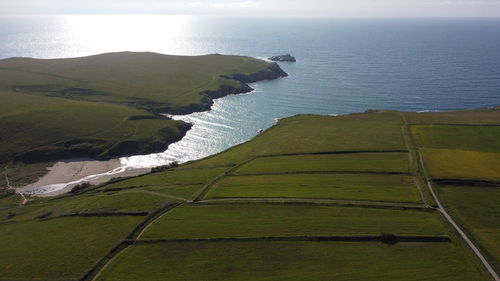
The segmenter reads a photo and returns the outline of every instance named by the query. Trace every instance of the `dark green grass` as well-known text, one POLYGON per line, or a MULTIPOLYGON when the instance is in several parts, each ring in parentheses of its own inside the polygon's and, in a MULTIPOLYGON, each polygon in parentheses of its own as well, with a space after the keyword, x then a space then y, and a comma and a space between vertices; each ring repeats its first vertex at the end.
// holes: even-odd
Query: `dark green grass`
POLYGON ((0 230, 0 279, 7 280, 77 280, 85 273, 122 239, 126 236, 131 229, 143 218, 139 217, 100 217, 98 218, 63 218, 39 222, 35 221, 1 225, 0 230))
POLYGON ((251 141, 230 149, 225 152, 190 165, 191 166, 218 166, 230 164, 237 164, 256 156, 265 155, 309 153, 331 151, 344 151, 373 150, 377 151, 390 150, 406 150, 405 144, 401 129, 403 121, 399 114, 392 112, 370 113, 334 117, 328 116, 301 115, 280 120, 276 126, 257 136, 251 141))
POLYGON ((0 221, 19 221, 32 220, 49 213, 48 218, 66 214, 78 213, 127 212, 148 212, 155 209, 169 199, 152 194, 123 192, 113 194, 111 193, 82 195, 50 200, 44 199, 37 199, 25 206, 20 206, 0 211, 0 221))
MULTIPOLYGON (((0 170, 7 174, 9 181, 11 186, 21 186, 26 185, 37 180, 42 177, 47 173, 47 168, 51 167, 55 163, 49 162, 27 164, 19 162, 14 163, 6 164, 0 164, 0 170)), ((4 176, 0 176, 0 186, 7 186, 4 176)))
POLYGON ((201 238, 262 237, 291 236, 378 235, 382 233, 390 233, 400 235, 447 235, 447 229, 437 213, 411 210, 376 209, 372 208, 302 205, 251 204, 230 205, 185 205, 177 208, 166 214, 152 224, 140 238, 145 239, 197 239, 201 238))
POLYGON ((415 138, 417 143, 420 147, 445 149, 472 150, 486 152, 500 152, 500 126, 454 126, 432 125, 420 125, 411 127, 413 135, 415 138))
POLYGON ((181 185, 159 186, 150 186, 138 189, 141 190, 145 190, 149 191, 156 192, 167 195, 168 196, 173 196, 183 198, 187 200, 191 200, 193 196, 198 190, 202 189, 203 185, 199 184, 201 185, 181 185))
POLYGON ((173 185, 195 185, 204 184, 208 182, 212 179, 220 175, 229 168, 224 167, 222 168, 194 169, 184 170, 175 170, 157 173, 153 173, 146 175, 106 185, 99 190, 106 190, 118 188, 143 187, 153 187, 157 188, 162 186, 166 188, 173 185))
POLYGON ((297 198, 341 199, 381 201, 406 202, 420 202, 421 198, 415 185, 413 177, 400 175, 351 174, 291 174, 287 175, 234 176, 224 178, 215 184, 209 192, 206 198, 233 198, 242 197, 265 198, 274 197, 297 198))
POLYGON ((5 195, 1 192, 0 193, 2 196, 2 198, 0 198, 0 210, 5 209, 11 208, 18 205, 22 202, 22 200, 21 196, 17 194, 5 195))
POLYGON ((434 149, 426 148, 422 150, 425 167, 429 177, 433 178, 484 180, 500 181, 500 153, 484 152, 450 149, 434 149))
POLYGON ((342 154, 318 155, 307 155, 287 156, 258 158, 241 167, 234 172, 236 174, 255 174, 278 173, 294 172, 313 171, 357 171, 380 172, 408 172, 408 153, 364 153, 342 154))
POLYGON ((424 280, 443 281, 473 281, 489 280, 475 265, 467 254, 459 247, 452 243, 399 243, 395 245, 385 245, 381 243, 363 242, 223 242, 216 243, 204 242, 184 242, 134 245, 112 263, 98 280, 116 281, 139 280, 189 280, 193 281, 228 280, 248 281, 253 280, 299 280, 304 281, 333 280, 352 280, 375 281, 385 280, 418 281, 424 280))
MULTIPOLYGON (((0 91, 0 101, 7 101, 12 104, 12 109, 9 109, 8 114, 0 117, 0 129, 3 133, 0 137, 0 161, 5 162, 10 160, 29 151, 68 151, 72 149, 78 149, 85 150, 90 155, 102 157, 119 154, 121 144, 125 142, 132 142, 138 150, 146 150, 149 145, 156 142, 163 143, 169 140, 180 136, 183 123, 179 121, 154 119, 150 120, 128 120, 129 117, 137 115, 152 115, 144 111, 117 105, 76 101, 54 98, 40 97, 18 93, 5 93, 0 91), (38 100, 38 104, 30 109, 17 110, 28 99, 38 100), (64 145, 65 142, 78 140, 79 144, 64 145)), ((33 162, 37 159, 27 159, 33 162)))
POLYGON ((500 187, 470 186, 438 186, 437 190, 446 207, 457 221, 468 230, 487 252, 493 265, 500 272, 500 187))

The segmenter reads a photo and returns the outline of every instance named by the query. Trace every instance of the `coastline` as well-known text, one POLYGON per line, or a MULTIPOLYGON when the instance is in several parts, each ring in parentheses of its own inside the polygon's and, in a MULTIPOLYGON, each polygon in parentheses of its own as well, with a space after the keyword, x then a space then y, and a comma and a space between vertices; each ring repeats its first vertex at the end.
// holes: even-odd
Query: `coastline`
MULTIPOLYGON (((59 161, 48 169, 47 173, 37 181, 28 185, 15 188, 17 192, 28 195, 44 197, 55 196, 69 192, 76 185, 87 182, 91 184, 102 184, 114 178, 136 176, 151 172, 151 168, 132 168, 128 167, 117 158, 109 159, 90 159, 82 161, 75 159, 71 159, 59 161)), ((161 118, 171 118, 176 115, 186 115, 198 112, 202 112, 211 110, 215 100, 233 94, 240 94, 252 92, 254 89, 247 84, 267 80, 272 80, 289 76, 277 63, 270 63, 268 67, 258 72, 247 75, 241 74, 220 75, 226 79, 235 80, 239 82, 239 87, 223 85, 216 91, 201 91, 200 93, 203 97, 201 104, 194 104, 178 109, 163 108, 160 112, 154 112, 161 118)), ((186 130, 182 132, 181 136, 174 139, 176 140, 155 145, 155 149, 142 152, 130 155, 126 154, 120 156, 124 157, 136 155, 145 155, 153 153, 163 152, 168 148, 170 144, 175 143, 181 140, 191 128, 191 123, 186 123, 186 130)))
POLYGON ((210 111, 214 103, 213 100, 234 94, 242 94, 252 92, 254 89, 247 84, 268 80, 273 80, 286 77, 289 75, 276 63, 269 63, 269 66, 262 70, 251 74, 231 74, 221 75, 220 77, 230 80, 234 80, 240 83, 237 87, 229 85, 221 85, 219 89, 215 90, 206 90, 199 93, 203 97, 200 104, 191 104, 187 106, 179 108, 162 108, 156 113, 164 117, 170 117, 173 115, 186 115, 198 112, 210 111))

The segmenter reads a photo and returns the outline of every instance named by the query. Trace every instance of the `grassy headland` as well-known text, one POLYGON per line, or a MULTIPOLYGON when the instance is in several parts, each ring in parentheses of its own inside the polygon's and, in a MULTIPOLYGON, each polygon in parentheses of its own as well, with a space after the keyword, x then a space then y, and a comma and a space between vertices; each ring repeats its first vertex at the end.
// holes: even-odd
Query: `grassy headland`
POLYGON ((189 57, 185 56, 170 56, 153 53, 126 53, 105 54, 87 57, 64 59, 45 59, 15 58, 0 60, 0 150, 0 166, 2 170, 10 163, 7 173, 12 175, 12 179, 17 179, 14 175, 20 172, 14 167, 24 167, 13 163, 39 163, 68 158, 88 157, 102 159, 126 155, 150 153, 164 150, 168 145, 181 139, 189 128, 189 124, 164 117, 158 113, 184 114, 209 109, 215 98, 230 94, 247 92, 252 90, 246 83, 287 76, 278 65, 247 57, 215 55, 189 57))

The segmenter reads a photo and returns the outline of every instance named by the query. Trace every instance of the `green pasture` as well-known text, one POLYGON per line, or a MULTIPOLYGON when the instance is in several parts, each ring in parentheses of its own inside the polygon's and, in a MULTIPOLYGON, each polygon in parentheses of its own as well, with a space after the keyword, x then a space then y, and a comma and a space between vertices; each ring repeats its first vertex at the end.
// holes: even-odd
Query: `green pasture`
POLYGON ((351 171, 374 172, 396 172, 403 173, 409 171, 408 164, 408 153, 388 152, 386 153, 363 153, 341 154, 311 155, 305 155, 283 156, 258 158, 248 163, 237 169, 234 173, 238 175, 253 174, 286 173, 316 171, 351 171))
POLYGON ((29 203, 24 206, 18 206, 0 211, 0 222, 4 221, 7 222, 33 220, 42 217, 52 218, 61 215, 79 213, 103 213, 126 212, 151 212, 169 200, 154 194, 135 192, 121 192, 119 193, 108 193, 92 194, 51 199, 39 199, 29 203))
POLYGON ((181 198, 188 200, 191 200, 196 192, 202 189, 203 185, 199 184, 200 185, 179 185, 157 186, 149 186, 137 189, 139 191, 143 191, 143 190, 156 193, 158 194, 162 194, 166 196, 173 196, 181 198))
POLYGON ((411 129, 414 137, 419 147, 443 149, 472 150, 486 152, 500 152, 500 126, 457 126, 435 125, 420 125, 416 126, 412 126, 411 129))
POLYGON ((178 170, 170 170, 163 172, 149 174, 109 184, 104 186, 99 190, 122 189, 140 187, 156 187, 160 188, 163 187, 167 188, 174 185, 185 185, 189 186, 196 185, 203 185, 225 172, 229 168, 224 167, 222 168, 192 169, 178 170))
POLYGON ((458 179, 487 180, 500 181, 500 153, 483 152, 475 151, 448 149, 431 149, 427 148, 422 150, 424 164, 429 177, 433 178, 458 179))
POLYGON ((446 207, 457 221, 464 226, 467 231, 472 234, 475 239, 480 242, 481 247, 485 249, 496 270, 500 271, 500 186, 449 186, 439 186, 436 188, 446 207))
POLYGON ((452 243, 400 243, 393 245, 371 242, 190 242, 168 243, 138 244, 128 249, 108 266, 98 280, 114 281, 157 280, 171 281, 176 280, 206 281, 217 280, 259 281, 292 280, 308 281, 329 280, 352 280, 375 281, 385 280, 418 281, 424 280, 443 281, 473 281, 489 280, 487 276, 479 270, 472 258, 460 247, 452 243))
POLYGON ((253 157, 264 155, 296 154, 339 151, 368 151, 407 150, 402 133, 403 120, 400 115, 394 112, 381 112, 379 113, 368 113, 347 115, 334 117, 330 116, 300 115, 280 120, 278 124, 248 142, 234 147, 222 153, 194 163, 190 166, 217 166, 231 164, 238 164, 253 157))
POLYGON ((239 197, 252 198, 271 198, 275 197, 292 198, 342 199, 355 200, 387 201, 396 202, 420 202, 421 200, 419 193, 414 183, 413 177, 402 175, 370 174, 287 174, 284 175, 233 176, 226 177, 216 183, 207 194, 207 198, 235 198, 239 197))
POLYGON ((438 213, 414 210, 401 210, 354 207, 324 206, 296 204, 238 204, 216 205, 206 204, 208 205, 185 205, 177 208, 164 215, 149 227, 139 239, 185 239, 245 237, 320 236, 378 235, 382 233, 390 233, 398 235, 447 235, 448 232, 438 213))
POLYGON ((104 256, 130 232, 132 228, 141 221, 144 217, 101 217, 83 218, 79 217, 54 219, 41 222, 35 221, 0 225, 0 279, 7 280, 77 280, 104 256))

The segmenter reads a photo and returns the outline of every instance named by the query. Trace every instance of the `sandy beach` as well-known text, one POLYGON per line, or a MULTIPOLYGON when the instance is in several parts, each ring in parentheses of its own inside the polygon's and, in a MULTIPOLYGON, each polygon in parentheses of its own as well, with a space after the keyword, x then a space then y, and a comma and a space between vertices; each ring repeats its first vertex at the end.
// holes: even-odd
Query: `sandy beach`
POLYGON ((53 187, 58 186, 57 190, 41 194, 32 194, 38 196, 54 196, 68 192, 75 186, 84 182, 87 182, 94 185, 106 182, 113 178, 135 176, 150 172, 150 169, 128 169, 118 170, 114 173, 106 174, 108 172, 117 169, 121 166, 119 159, 114 159, 107 161, 83 160, 71 160, 58 162, 48 169, 48 173, 36 182, 16 189, 19 192, 27 193, 38 190, 45 187, 53 187), (82 179, 87 178, 83 182, 78 182, 82 179), (94 175, 100 175, 97 177, 90 177, 94 175), (65 186, 63 186, 67 183, 73 183, 65 186))

